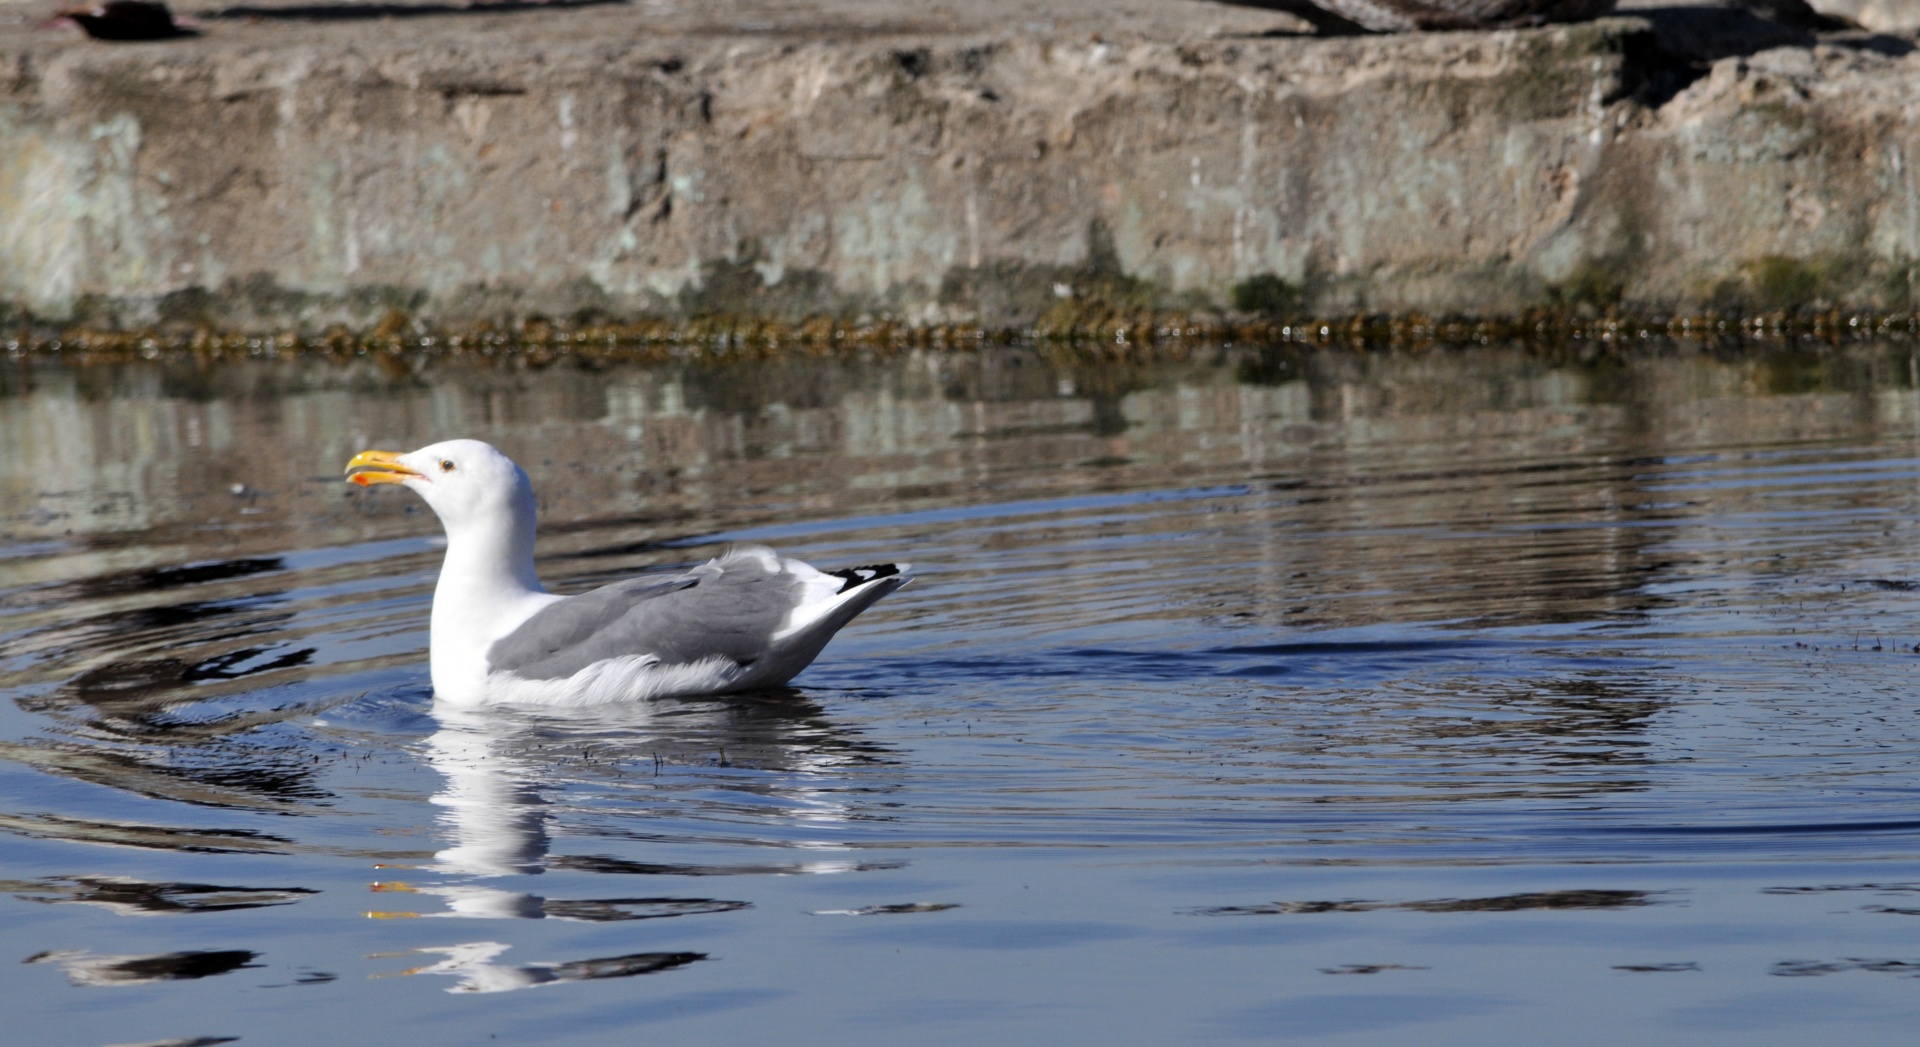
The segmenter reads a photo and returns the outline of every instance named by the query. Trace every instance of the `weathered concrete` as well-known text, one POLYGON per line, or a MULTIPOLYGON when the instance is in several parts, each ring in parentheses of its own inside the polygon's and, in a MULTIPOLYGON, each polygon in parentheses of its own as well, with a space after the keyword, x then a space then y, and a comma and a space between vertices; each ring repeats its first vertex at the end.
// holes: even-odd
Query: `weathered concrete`
POLYGON ((305 326, 370 323, 394 309, 442 324, 537 314, 859 313, 1017 325, 1066 306, 1157 307, 1501 313, 1561 302, 1651 310, 1816 305, 1911 308, 1920 246, 1920 58, 1898 37, 1825 42, 1773 25, 1740 36, 1670 11, 1544 29, 1327 40, 1256 33, 1286 17, 1176 1, 984 3, 954 10, 841 0, 805 5, 710 4, 691 14, 651 4, 372 20, 207 17, 200 38, 120 47, 21 26, 0 33, 0 296, 22 317, 122 325, 305 326))
POLYGON ((1821 12, 1847 18, 1870 30, 1888 33, 1911 33, 1920 29, 1920 0, 1818 0, 1812 5, 1821 12))

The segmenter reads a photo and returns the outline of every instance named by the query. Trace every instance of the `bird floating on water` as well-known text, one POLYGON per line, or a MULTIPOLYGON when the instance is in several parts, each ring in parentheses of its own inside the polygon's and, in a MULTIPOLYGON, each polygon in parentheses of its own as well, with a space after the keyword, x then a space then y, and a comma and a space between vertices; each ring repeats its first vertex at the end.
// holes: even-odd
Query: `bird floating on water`
POLYGON ((782 685, 810 664, 836 632, 869 606, 911 580, 909 564, 879 564, 824 572, 760 546, 740 546, 683 574, 631 578, 571 597, 545 591, 534 570, 535 500, 527 474, 507 456, 484 442, 462 439, 437 443, 409 453, 369 450, 356 455, 347 465, 347 479, 361 486, 400 484, 419 494, 442 521, 448 546, 434 594, 430 632, 431 676, 437 699, 456 704, 518 703, 576 705, 636 700, 656 696, 724 693, 782 685))

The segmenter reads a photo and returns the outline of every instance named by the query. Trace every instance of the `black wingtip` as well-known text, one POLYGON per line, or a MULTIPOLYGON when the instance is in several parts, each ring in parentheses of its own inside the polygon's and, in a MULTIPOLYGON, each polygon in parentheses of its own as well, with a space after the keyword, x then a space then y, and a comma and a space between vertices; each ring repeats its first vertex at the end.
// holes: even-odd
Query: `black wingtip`
POLYGON ((844 593, 861 585, 883 578, 896 576, 901 573, 899 565, 889 563, 855 567, 827 572, 831 576, 842 578, 844 581, 837 593, 844 593))

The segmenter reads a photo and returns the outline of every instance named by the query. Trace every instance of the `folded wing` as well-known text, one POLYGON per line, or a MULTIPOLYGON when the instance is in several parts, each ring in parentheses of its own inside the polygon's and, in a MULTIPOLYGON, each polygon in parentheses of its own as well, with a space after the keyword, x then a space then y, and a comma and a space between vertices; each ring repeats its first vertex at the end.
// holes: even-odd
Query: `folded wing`
POLYGON ((677 577, 660 581, 628 580, 555 602, 540 611, 488 649, 489 672, 510 672, 524 680, 562 680, 604 660, 637 656, 673 667, 722 657, 744 670, 761 665, 763 670, 742 675, 741 685, 781 683, 809 663, 835 631, 863 609, 908 579, 897 565, 875 565, 827 574, 761 547, 745 546, 677 577))

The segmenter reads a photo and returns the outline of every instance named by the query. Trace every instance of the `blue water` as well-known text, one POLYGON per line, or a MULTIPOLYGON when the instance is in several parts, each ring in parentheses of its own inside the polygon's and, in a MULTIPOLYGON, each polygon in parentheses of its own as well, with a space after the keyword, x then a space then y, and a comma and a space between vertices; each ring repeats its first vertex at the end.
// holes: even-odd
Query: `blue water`
POLYGON ((1018 349, 769 363, 282 360, 0 361, 0 959, 0 1005, 19 1044, 796 1042, 1908 1043, 1920 1014, 1920 704, 1920 400, 1908 345, 1866 344, 1718 354, 1671 346, 1630 354, 1221 349, 1128 364, 1018 349), (826 567, 909 558, 919 578, 852 625, 789 691, 581 713, 457 713, 433 705, 424 656, 437 527, 403 490, 358 491, 337 481, 351 453, 460 435, 493 440, 526 465, 542 497, 541 572, 560 591, 699 561, 732 541, 765 541, 826 567))

